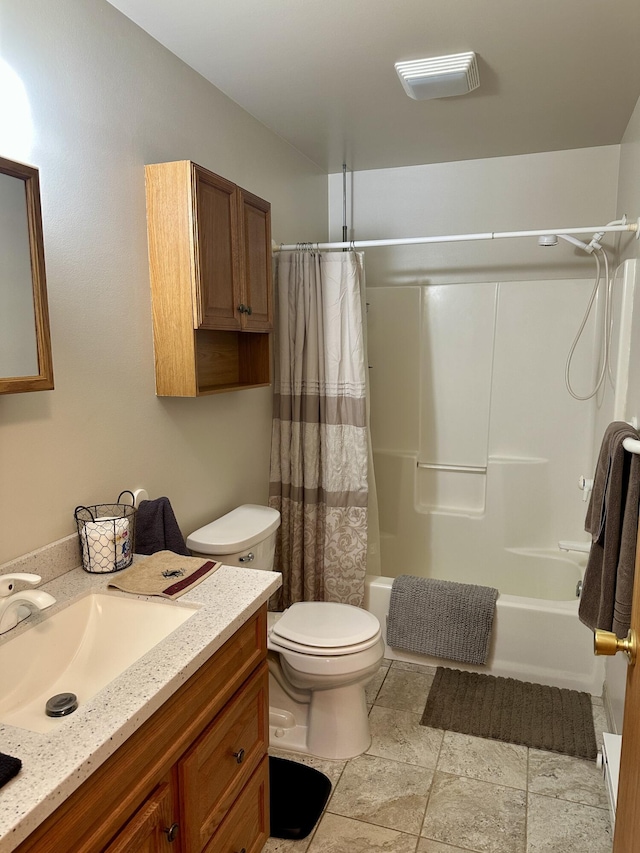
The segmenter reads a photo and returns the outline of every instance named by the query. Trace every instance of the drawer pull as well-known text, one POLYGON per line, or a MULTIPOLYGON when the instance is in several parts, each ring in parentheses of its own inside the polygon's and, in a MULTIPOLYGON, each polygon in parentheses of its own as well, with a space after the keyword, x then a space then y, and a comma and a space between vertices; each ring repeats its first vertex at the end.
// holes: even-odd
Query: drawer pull
MULTIPOLYGON (((237 751, 233 753, 233 755, 236 759, 237 764, 241 764, 243 761, 245 756, 245 752, 242 748, 237 751)), ((242 851, 239 852, 242 853, 242 851)))
POLYGON ((170 844, 177 838, 179 830, 179 823, 174 823, 169 827, 164 829, 163 832, 167 835, 167 839, 170 844))
POLYGON ((246 853, 246 848, 244 847, 239 851, 237 852, 239 853, 246 853))

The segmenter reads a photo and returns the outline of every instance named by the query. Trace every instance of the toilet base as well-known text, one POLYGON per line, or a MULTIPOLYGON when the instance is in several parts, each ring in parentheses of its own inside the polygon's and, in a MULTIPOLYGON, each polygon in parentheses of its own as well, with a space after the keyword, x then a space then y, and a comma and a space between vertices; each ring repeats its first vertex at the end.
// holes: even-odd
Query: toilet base
POLYGON ((327 759, 349 759, 364 753, 370 746, 371 740, 365 696, 362 684, 349 685, 326 690, 314 690, 307 695, 308 701, 297 701, 286 693, 271 670, 270 662, 269 686, 270 690, 270 745, 275 748, 308 754, 327 759))

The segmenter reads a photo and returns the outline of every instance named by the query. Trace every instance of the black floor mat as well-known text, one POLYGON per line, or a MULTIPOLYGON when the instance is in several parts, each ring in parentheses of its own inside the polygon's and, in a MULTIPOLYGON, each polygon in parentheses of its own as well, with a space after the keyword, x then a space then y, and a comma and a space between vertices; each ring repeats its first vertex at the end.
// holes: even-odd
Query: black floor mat
POLYGON ((331 792, 331 783, 327 776, 312 768, 297 762, 270 756, 269 760, 270 782, 270 814, 271 826, 270 833, 272 837, 297 840, 307 837, 320 817, 331 792))

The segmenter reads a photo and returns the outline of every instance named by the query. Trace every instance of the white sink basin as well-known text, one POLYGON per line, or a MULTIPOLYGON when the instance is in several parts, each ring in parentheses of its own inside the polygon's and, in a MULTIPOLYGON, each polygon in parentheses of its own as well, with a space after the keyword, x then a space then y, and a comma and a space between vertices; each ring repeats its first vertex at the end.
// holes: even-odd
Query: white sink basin
POLYGON ((56 694, 71 692, 78 696, 79 708, 99 691, 194 614, 199 607, 142 600, 113 593, 89 593, 0 646, 0 671, 2 675, 2 689, 0 693, 0 723, 45 733, 55 729, 68 717, 52 718, 45 714, 46 701, 56 694))

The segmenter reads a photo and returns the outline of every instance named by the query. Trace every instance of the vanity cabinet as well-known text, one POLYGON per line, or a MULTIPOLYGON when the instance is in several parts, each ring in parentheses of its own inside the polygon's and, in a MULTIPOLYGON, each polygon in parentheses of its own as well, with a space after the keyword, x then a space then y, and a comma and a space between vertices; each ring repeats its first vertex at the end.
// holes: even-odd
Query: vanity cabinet
POLYGON ((17 849, 16 853, 210 853, 260 853, 269 833, 268 732, 268 669, 266 661, 266 604, 102 765, 17 849))
POLYGON ((195 396, 270 384, 269 333, 273 328, 270 204, 233 183, 189 161, 146 165, 147 218, 157 394, 165 396, 195 396))

